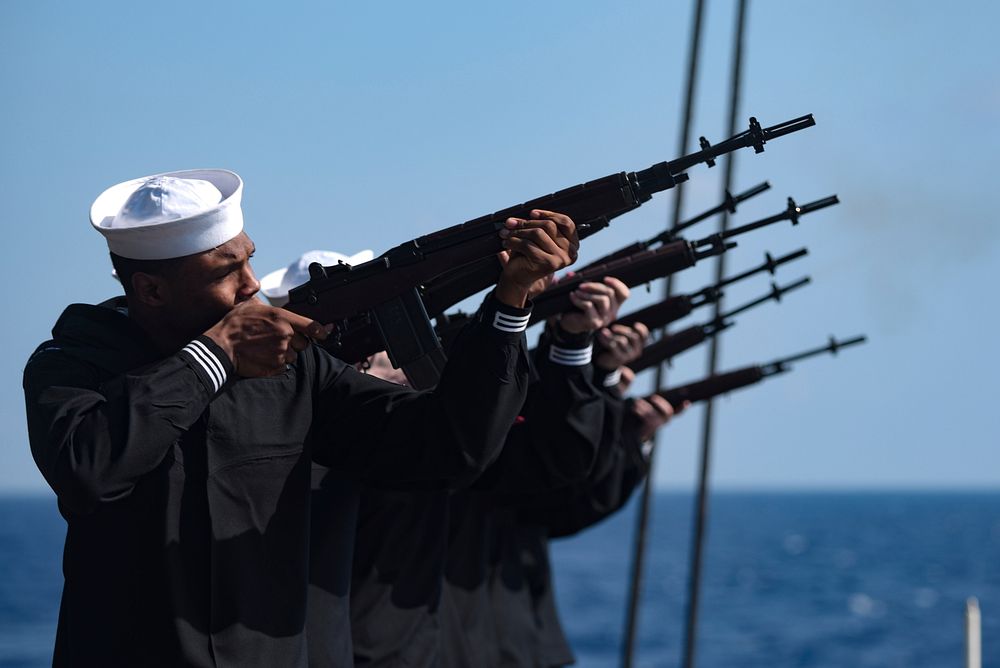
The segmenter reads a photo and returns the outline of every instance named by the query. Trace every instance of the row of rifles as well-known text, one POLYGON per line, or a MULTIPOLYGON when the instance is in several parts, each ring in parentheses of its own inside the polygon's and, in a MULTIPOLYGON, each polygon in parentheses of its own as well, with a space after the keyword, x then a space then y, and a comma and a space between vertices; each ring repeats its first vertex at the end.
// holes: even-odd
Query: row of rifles
MULTIPOLYGON (((610 226, 614 220, 689 178, 685 172, 702 162, 712 168, 719 156, 746 147, 760 154, 767 142, 816 124, 811 114, 765 128, 751 117, 748 130, 714 145, 702 137, 699 151, 634 172, 620 172, 549 194, 398 245, 371 261, 360 265, 310 266, 310 281, 292 290, 286 308, 335 326, 325 345, 346 362, 361 363, 370 355, 386 350, 394 366, 402 369, 415 389, 434 387, 446 362, 448 345, 468 317, 459 312, 448 312, 464 300, 496 284, 502 269, 497 254, 501 249, 498 233, 508 217, 528 218, 534 208, 566 213, 575 221, 581 242, 610 226)), ((695 224, 726 211, 734 214, 741 203, 770 189, 766 181, 736 195, 727 193, 722 203, 649 239, 636 242, 593 261, 535 297, 531 317, 532 325, 573 308, 569 296, 581 283, 613 276, 632 288, 680 272, 709 257, 720 255, 736 246, 733 238, 786 220, 796 226, 803 216, 839 203, 835 195, 801 205, 789 197, 786 206, 774 215, 691 241, 682 235, 695 224)), ((673 405, 706 400, 789 370, 794 362, 863 342, 864 336, 839 341, 831 336, 825 345, 789 356, 712 375, 690 384, 656 390, 673 405)), ((663 329, 704 306, 720 301, 726 287, 764 271, 774 275, 777 268, 808 254, 804 248, 776 258, 767 253, 763 262, 697 291, 676 295, 619 318, 619 324, 644 323, 651 331, 663 329)), ((637 373, 654 367, 732 327, 736 316, 765 302, 773 301, 810 282, 805 278, 780 286, 772 282, 770 292, 708 320, 657 338, 630 367, 637 373)))

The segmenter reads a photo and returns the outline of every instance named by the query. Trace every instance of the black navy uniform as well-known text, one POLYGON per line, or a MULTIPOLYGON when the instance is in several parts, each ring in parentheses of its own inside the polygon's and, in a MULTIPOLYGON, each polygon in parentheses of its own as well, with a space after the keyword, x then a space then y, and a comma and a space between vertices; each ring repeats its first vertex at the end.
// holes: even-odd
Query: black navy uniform
MULTIPOLYGON (((531 386, 523 413, 508 436, 503 452, 478 480, 462 491, 408 494, 371 488, 362 494, 351 596, 351 613, 355 660, 357 666, 440 666, 448 659, 449 647, 442 647, 441 630, 449 624, 442 616, 453 610, 440 601, 445 570, 477 590, 483 583, 476 570, 485 567, 485 557, 478 544, 464 544, 454 549, 472 554, 453 554, 452 537, 466 534, 465 525, 482 517, 478 504, 488 502, 494 493, 518 494, 563 487, 585 479, 593 464, 599 442, 593 428, 599 429, 603 411, 600 393, 591 383, 592 369, 588 364, 565 364, 573 359, 574 351, 568 351, 565 358, 547 356, 549 349, 543 346, 535 364, 537 379, 531 386)), ((468 665, 489 665, 473 659, 468 665)), ((471 617, 462 623, 475 624, 471 617)))
POLYGON ((628 405, 614 389, 608 389, 605 398, 606 408, 603 437, 596 462, 586 481, 562 490, 510 499, 507 507, 495 513, 491 521, 490 540, 494 545, 494 557, 487 570, 489 605, 497 647, 497 662, 490 665, 514 668, 550 668, 572 664, 575 659, 559 620, 554 591, 549 546, 549 539, 573 535, 597 523, 621 509, 649 471, 649 455, 637 435, 635 421, 631 420, 628 405))
MULTIPOLYGON (((528 314, 489 299, 454 351, 437 391, 423 394, 360 374, 315 345, 308 347, 280 376, 237 379, 228 357, 204 335, 170 356, 156 353, 145 334, 123 312, 124 298, 97 305, 71 305, 54 326, 53 339, 41 345, 26 365, 24 380, 30 443, 36 463, 55 492, 68 527, 64 555, 64 585, 54 659, 56 666, 302 666, 307 664, 306 607, 308 577, 311 467, 315 461, 353 481, 441 487, 477 477, 497 455, 524 399, 529 378, 523 336, 494 327, 496 321, 528 314)), ((341 568, 350 568, 355 489, 346 486, 333 514, 331 545, 340 551, 341 568)), ((327 632, 348 635, 346 625, 327 632)), ((334 575, 346 582, 349 570, 334 575)))

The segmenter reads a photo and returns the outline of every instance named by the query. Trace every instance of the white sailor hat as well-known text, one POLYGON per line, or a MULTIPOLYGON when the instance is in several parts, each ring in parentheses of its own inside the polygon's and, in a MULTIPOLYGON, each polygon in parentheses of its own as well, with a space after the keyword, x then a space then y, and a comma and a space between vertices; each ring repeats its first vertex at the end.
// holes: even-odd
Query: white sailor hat
POLYGON ((331 266, 342 262, 349 265, 356 265, 372 260, 374 256, 373 250, 363 250, 352 256, 347 256, 333 251, 313 250, 305 253, 297 260, 287 267, 271 272, 260 279, 261 291, 272 305, 281 306, 287 303, 290 290, 306 283, 310 278, 308 268, 310 264, 317 262, 325 266, 331 266))
POLYGON ((203 252, 223 244, 237 236, 243 229, 243 217, 240 205, 243 185, 239 176, 232 171, 217 169, 200 169, 163 173, 128 181, 108 188, 94 202, 90 211, 91 225, 106 238, 110 251, 122 257, 139 260, 169 259, 203 252))

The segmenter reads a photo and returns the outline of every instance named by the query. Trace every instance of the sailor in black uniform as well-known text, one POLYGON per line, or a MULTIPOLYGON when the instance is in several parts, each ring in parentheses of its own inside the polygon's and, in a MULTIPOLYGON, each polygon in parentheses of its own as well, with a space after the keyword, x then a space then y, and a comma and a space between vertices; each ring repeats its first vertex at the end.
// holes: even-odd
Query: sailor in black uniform
MULTIPOLYGON (((658 395, 650 402, 643 399, 625 400, 623 396, 634 375, 625 365, 639 355, 648 332, 638 322, 634 328, 616 326, 615 337, 596 358, 597 381, 605 390, 605 416, 603 437, 594 466, 584 482, 547 493, 508 498, 506 504, 497 504, 489 518, 489 541, 492 557, 486 569, 488 613, 494 627, 492 636, 496 651, 490 666, 545 668, 572 664, 576 660, 561 628, 555 599, 548 540, 572 535, 595 524, 618 511, 649 472, 650 441, 657 429, 669 421, 675 410, 658 395)), ((443 629, 447 638, 460 633, 460 629, 443 629)), ((449 662, 448 667, 461 665, 461 660, 449 662)), ((446 592, 455 588, 449 582, 446 592)))
MULTIPOLYGON (((191 170, 132 180, 108 189, 92 205, 91 222, 106 238, 126 294, 98 305, 70 305, 25 366, 24 383, 30 444, 36 463, 55 493, 68 526, 64 555, 64 587, 53 663, 60 666, 304 666, 307 661, 305 627, 308 566, 311 462, 316 461, 355 480, 439 486, 476 478, 495 457, 524 399, 528 374, 523 335, 508 324, 527 320, 526 291, 535 280, 572 261, 577 243, 572 220, 544 212, 530 221, 511 220, 502 234, 512 255, 500 282, 458 344, 436 392, 418 393, 356 372, 311 342, 328 334, 324 325, 255 301, 258 284, 249 262, 255 248, 243 229, 240 177, 225 170, 191 170)), ((353 538, 344 526, 338 538, 348 552, 353 538)))
MULTIPOLYGON (((440 598, 446 558, 452 560, 450 516, 456 513, 459 526, 476 513, 478 500, 500 492, 514 495, 564 487, 585 480, 596 456, 604 408, 600 392, 591 384, 591 332, 605 322, 617 304, 613 287, 588 284, 572 297, 582 310, 565 319, 561 340, 542 344, 535 355, 534 376, 527 400, 498 460, 465 490, 451 494, 440 492, 406 493, 370 488, 362 494, 350 599, 355 661, 356 666, 439 666, 446 660, 439 633, 444 621, 440 619, 440 598)), ((447 566, 470 582, 482 582, 478 572, 485 563, 478 545, 462 545, 474 555, 457 565, 451 560, 447 566)), ((468 665, 489 665, 472 660, 468 665)), ((474 626, 475 618, 463 621, 474 626)), ((310 630, 311 642, 317 634, 310 630)))

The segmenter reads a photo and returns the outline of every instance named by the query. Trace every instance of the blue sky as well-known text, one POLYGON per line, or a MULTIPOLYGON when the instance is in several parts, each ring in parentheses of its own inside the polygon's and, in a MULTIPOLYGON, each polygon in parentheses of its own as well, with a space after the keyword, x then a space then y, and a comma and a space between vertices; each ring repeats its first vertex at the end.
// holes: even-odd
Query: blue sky
MULTIPOLYGON (((227 167, 241 173, 246 183, 244 208, 261 275, 312 248, 380 251, 408 238, 606 173, 640 168, 675 155, 691 3, 587 2, 273 3, 5 3, 0 11, 0 146, 0 187, 8 236, 0 272, 12 302, 3 336, 0 424, 8 438, 0 452, 0 491, 43 490, 27 448, 20 380, 24 361, 68 302, 97 302, 115 293, 105 246, 86 220, 91 200, 108 185, 140 175, 193 167, 227 167)), ((809 273, 814 285, 746 315, 721 340, 723 368, 761 362, 823 343, 828 335, 869 334, 869 345, 819 360, 720 402, 712 480, 721 487, 996 487, 1000 481, 996 275, 1000 259, 994 197, 1000 138, 1000 56, 993 33, 1000 11, 993 3, 752 2, 741 117, 756 116, 766 125, 813 112, 818 126, 736 158, 737 190, 768 179, 774 188, 740 210, 734 225, 779 211, 789 194, 802 202, 837 193, 844 204, 807 217, 797 229, 781 226, 743 238, 727 263, 734 270, 806 245, 811 255, 780 272, 781 283, 809 273)), ((694 131, 716 141, 725 135, 733 4, 709 1, 694 131)), ((700 419, 696 408, 666 431, 655 480, 663 486, 688 486, 694 480, 700 419)), ((587 242, 583 260, 657 231, 666 224, 672 194, 666 193, 587 242)), ((685 210, 690 215, 718 203, 722 169, 691 169, 685 210)), ((704 350, 677 359, 670 376, 678 383, 704 374, 704 350)), ((730 291, 730 305, 767 291, 762 278, 730 291)), ((706 263, 679 279, 683 290, 708 283, 712 268, 706 263)), ((660 291, 637 290, 631 306, 641 306, 660 291)))

